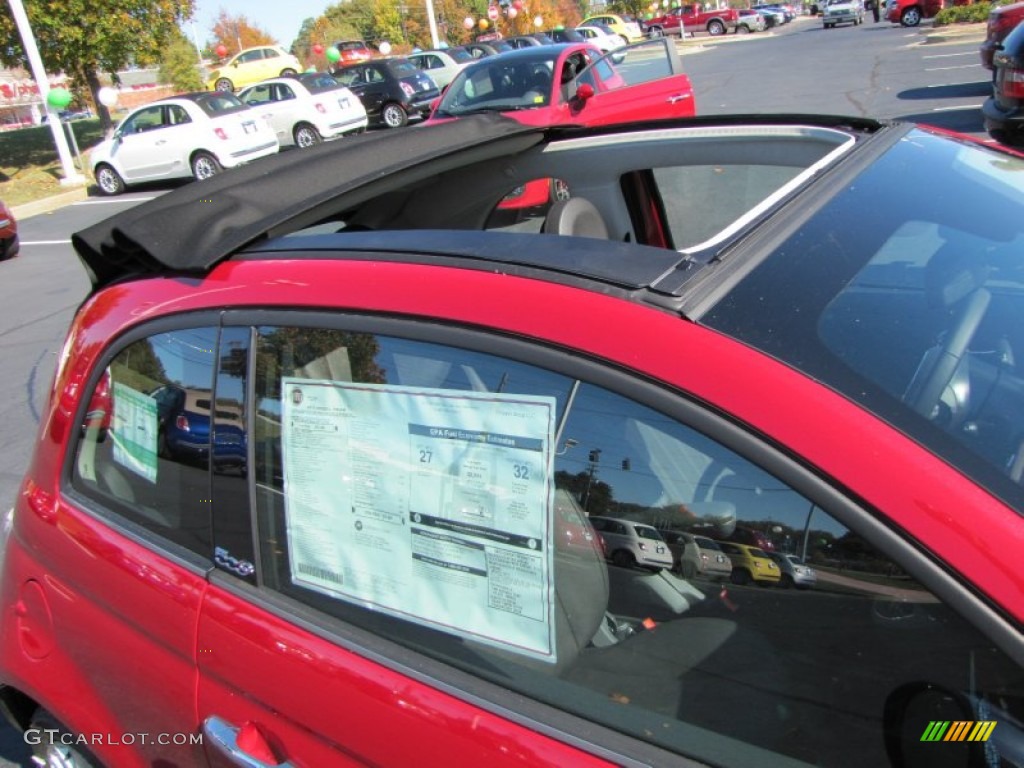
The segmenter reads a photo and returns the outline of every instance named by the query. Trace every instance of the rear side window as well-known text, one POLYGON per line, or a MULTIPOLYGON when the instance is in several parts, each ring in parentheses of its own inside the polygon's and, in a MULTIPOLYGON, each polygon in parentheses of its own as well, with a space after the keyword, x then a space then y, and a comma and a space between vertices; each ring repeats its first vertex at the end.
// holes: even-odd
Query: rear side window
POLYGON ((211 546, 208 466, 214 362, 217 335, 216 328, 193 328, 157 334, 130 344, 111 360, 91 398, 77 452, 73 475, 73 487, 142 527, 203 556, 210 556, 211 546))

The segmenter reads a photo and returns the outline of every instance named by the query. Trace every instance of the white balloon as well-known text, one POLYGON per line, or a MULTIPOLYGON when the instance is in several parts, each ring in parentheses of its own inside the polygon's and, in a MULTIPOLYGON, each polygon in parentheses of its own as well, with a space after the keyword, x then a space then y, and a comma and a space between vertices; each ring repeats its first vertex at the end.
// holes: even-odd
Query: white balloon
POLYGON ((100 88, 97 94, 97 97, 101 104, 107 107, 113 106, 117 103, 119 95, 117 90, 111 87, 105 86, 100 88))
POLYGON ((386 56, 391 52, 392 48, 391 44, 386 41, 380 43, 378 47, 380 53, 386 56))

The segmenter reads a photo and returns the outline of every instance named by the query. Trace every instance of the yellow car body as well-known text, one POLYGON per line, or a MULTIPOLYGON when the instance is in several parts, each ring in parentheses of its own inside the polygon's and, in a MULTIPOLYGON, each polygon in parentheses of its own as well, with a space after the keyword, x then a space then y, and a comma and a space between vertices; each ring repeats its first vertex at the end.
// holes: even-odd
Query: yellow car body
POLYGON ((296 57, 280 46, 266 45, 244 49, 232 57, 225 63, 210 72, 206 82, 207 88, 211 90, 234 91, 267 79, 303 72, 302 65, 296 57))
POLYGON ((754 583, 763 586, 778 584, 781 578, 781 572, 777 564, 762 550, 754 546, 724 541, 717 542, 723 552, 728 556, 733 566, 730 578, 733 583, 741 584, 754 583))
POLYGON ((603 24, 609 27, 624 40, 627 44, 640 41, 645 37, 641 24, 634 18, 617 14, 608 13, 590 16, 583 20, 578 26, 584 26, 590 24, 603 24))

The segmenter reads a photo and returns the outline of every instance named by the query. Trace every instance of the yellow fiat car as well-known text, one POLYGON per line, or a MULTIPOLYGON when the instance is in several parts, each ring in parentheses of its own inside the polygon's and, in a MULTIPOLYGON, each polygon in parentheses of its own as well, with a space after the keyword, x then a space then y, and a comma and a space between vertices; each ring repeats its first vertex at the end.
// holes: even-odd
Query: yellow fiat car
POLYGON ((613 32, 620 36, 626 44, 639 41, 644 38, 644 31, 639 21, 633 16, 607 13, 588 17, 581 22, 579 26, 594 24, 603 24, 611 28, 613 32))
POLYGON ((730 578, 733 583, 742 584, 756 583, 760 586, 771 586, 779 583, 781 575, 778 565, 772 561, 765 551, 755 546, 723 541, 717 542, 723 552, 728 556, 732 564, 732 569, 730 578))
POLYGON ((222 65, 210 72, 206 82, 208 90, 233 91, 266 79, 297 74, 304 69, 296 57, 280 46, 266 45, 242 50, 222 65))

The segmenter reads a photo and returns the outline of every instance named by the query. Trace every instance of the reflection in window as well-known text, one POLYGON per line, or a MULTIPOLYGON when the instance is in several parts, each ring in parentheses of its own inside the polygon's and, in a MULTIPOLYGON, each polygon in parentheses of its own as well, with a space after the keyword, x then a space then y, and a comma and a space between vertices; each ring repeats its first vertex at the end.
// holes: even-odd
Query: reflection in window
POLYGON ((162 333, 137 342, 122 350, 112 361, 93 398, 89 423, 107 427, 95 430, 87 428, 78 448, 75 486, 110 503, 123 515, 207 557, 210 551, 209 490, 207 472, 209 466, 213 371, 217 329, 197 328, 162 333))
MULTIPOLYGON (((887 765, 882 723, 887 701, 923 680, 986 706, 989 717, 1021 717, 1022 671, 890 559, 815 502, 715 440, 666 414, 602 388, 541 368, 478 352, 390 337, 322 329, 260 328, 256 357, 257 502, 264 584, 321 611, 536 699, 672 751, 724 765, 769 765, 784 758, 813 764, 887 765), (454 405, 469 397, 530 397, 555 403, 557 428, 541 440, 552 441, 549 546, 553 558, 551 623, 557 658, 540 661, 530 654, 476 640, 457 626, 448 631, 299 584, 293 578, 281 448, 284 404, 281 380, 361 384, 364 395, 384 386, 446 395, 454 405), (715 568, 644 568, 617 563, 607 520, 598 532, 588 518, 599 515, 641 526, 638 542, 650 547, 679 543, 730 562, 715 568), (734 577, 737 567, 776 569, 775 579, 734 577), (782 573, 800 566, 805 589, 783 589, 782 573)), ((407 565, 411 529, 419 524, 408 508, 442 522, 452 514, 444 497, 419 494, 404 507, 392 505, 362 516, 347 504, 331 509, 330 496, 317 500, 325 514, 346 521, 344 542, 319 539, 309 545, 387 552, 375 571, 315 574, 324 579, 390 579, 407 565), (390 536, 366 535, 386 517, 392 526, 390 536)), ((420 468, 401 458, 410 454, 408 437, 381 446, 378 434, 366 436, 378 452, 337 454, 338 468, 379 466, 410 487, 420 468)), ((507 589, 494 604, 507 607, 515 592, 496 570, 446 572, 460 590, 475 582, 481 590, 507 589)), ((453 528, 437 539, 436 557, 476 546, 472 530, 453 528)), ((514 491, 512 475, 496 475, 476 490, 497 497, 514 491)), ((495 608, 493 633, 500 632, 507 618, 495 608)), ((375 408, 372 395, 351 400, 361 408, 375 408)), ((911 722, 915 740, 929 723, 911 722)))

